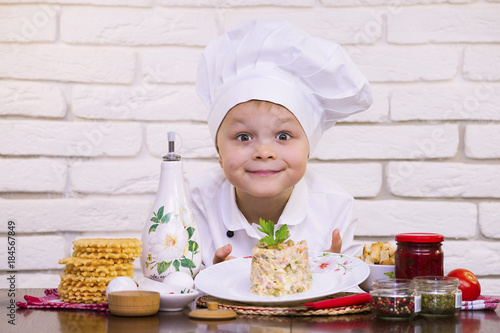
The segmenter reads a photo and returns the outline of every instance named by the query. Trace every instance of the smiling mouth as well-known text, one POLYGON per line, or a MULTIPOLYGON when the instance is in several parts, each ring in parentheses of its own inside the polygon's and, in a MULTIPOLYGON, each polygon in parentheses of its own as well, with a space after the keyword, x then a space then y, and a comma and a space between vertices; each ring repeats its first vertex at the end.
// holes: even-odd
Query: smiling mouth
POLYGON ((275 175, 281 172, 281 170, 255 170, 253 171, 246 171, 249 173, 253 175, 261 176, 263 177, 275 175))

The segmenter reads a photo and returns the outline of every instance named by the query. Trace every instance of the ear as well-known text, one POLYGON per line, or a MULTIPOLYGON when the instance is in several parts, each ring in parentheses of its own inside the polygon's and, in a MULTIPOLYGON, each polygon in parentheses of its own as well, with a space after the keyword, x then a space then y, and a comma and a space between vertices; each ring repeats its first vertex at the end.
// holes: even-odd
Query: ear
POLYGON ((222 169, 223 167, 223 163, 221 154, 217 145, 216 144, 216 149, 218 156, 218 161, 221 167, 222 169))

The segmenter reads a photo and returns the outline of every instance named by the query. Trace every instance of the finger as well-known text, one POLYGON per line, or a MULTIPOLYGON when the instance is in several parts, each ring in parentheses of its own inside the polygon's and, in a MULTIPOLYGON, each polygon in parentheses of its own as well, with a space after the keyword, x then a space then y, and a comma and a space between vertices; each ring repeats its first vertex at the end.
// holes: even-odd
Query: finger
POLYGON ((335 229, 332 234, 332 243, 330 249, 326 252, 340 253, 342 245, 342 241, 340 236, 340 232, 339 229, 335 229))
POLYGON ((230 244, 226 244, 226 245, 216 250, 216 252, 213 260, 213 264, 216 264, 225 261, 231 252, 232 250, 232 245, 230 244))

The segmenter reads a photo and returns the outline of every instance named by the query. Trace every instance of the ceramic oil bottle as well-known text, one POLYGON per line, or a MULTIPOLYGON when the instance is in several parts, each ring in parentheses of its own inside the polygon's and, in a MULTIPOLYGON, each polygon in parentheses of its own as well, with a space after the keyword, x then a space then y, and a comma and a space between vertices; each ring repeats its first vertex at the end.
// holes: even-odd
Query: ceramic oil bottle
POLYGON ((163 157, 159 185, 149 221, 147 221, 142 234, 142 248, 141 266, 144 276, 153 280, 162 281, 171 271, 183 271, 194 277, 200 270, 201 260, 200 236, 191 207, 189 203, 184 180, 183 167, 180 155, 175 152, 175 132, 168 132, 168 154, 163 157))

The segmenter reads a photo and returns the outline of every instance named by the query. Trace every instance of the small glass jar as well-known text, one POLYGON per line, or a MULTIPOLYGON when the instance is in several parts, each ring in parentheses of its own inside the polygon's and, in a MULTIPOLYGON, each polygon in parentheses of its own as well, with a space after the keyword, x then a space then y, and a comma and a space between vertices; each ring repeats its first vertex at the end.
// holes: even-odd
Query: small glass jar
POLYGON ((459 288, 459 282, 458 278, 445 276, 420 276, 414 278, 412 282, 413 286, 418 294, 421 298, 421 315, 446 316, 455 315, 460 311, 462 302, 462 293, 459 288))
POLYGON ((391 280, 382 279, 378 280, 374 280, 372 285, 373 289, 370 293, 372 298, 370 305, 372 312, 378 317, 388 319, 403 319, 412 317, 420 311, 420 297, 416 292, 412 284, 412 281, 408 279, 397 279, 391 280))
POLYGON ((444 256, 441 246, 444 239, 443 235, 432 233, 403 233, 395 236, 397 247, 395 254, 395 278, 411 279, 417 276, 444 276, 443 266, 444 256))

